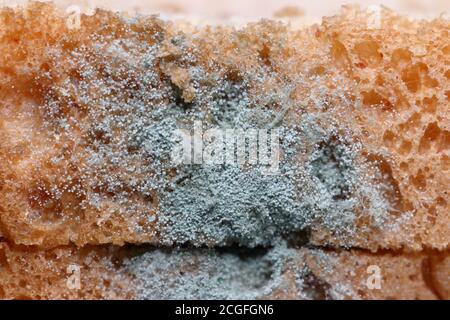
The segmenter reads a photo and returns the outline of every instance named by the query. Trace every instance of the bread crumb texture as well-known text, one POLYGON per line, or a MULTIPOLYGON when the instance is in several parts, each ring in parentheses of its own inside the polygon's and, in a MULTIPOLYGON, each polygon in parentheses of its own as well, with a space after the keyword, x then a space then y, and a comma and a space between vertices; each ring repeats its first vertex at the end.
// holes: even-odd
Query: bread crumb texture
POLYGON ((47 250, 41 250, 32 246, 23 246, 0 242, 0 299, 124 299, 134 298, 134 294, 130 285, 132 277, 125 272, 120 271, 120 262, 124 255, 123 250, 116 247, 92 247, 78 248, 74 246, 65 246, 47 250))
POLYGON ((67 246, 44 250, 29 246, 19 246, 2 242, 0 246, 0 299, 7 299, 449 299, 449 255, 445 252, 413 253, 372 253, 359 250, 326 250, 318 248, 293 248, 281 242, 269 249, 252 250, 240 248, 212 249, 185 249, 180 248, 164 249, 137 247, 90 246, 83 248, 67 246), (381 273, 380 287, 374 289, 367 286, 370 275, 367 271, 370 266, 377 266, 381 273), (72 278, 77 275, 72 266, 79 268, 79 287, 73 286, 72 278))
POLYGON ((383 7, 376 24, 369 13, 347 6, 340 15, 324 18, 321 24, 298 30, 280 22, 263 20, 238 29, 226 26, 196 26, 160 20, 153 16, 130 16, 97 9, 93 15, 80 15, 79 25, 50 4, 32 3, 26 7, 0 9, 0 238, 0 298, 237 298, 448 298, 450 219, 449 213, 450 141, 450 64, 449 21, 443 17, 432 20, 408 20, 383 7), (264 175, 261 164, 175 164, 170 159, 176 143, 172 135, 177 128, 191 131, 200 122, 203 129, 267 130, 279 132, 281 157, 277 174, 264 175), (69 263, 83 265, 84 290, 67 291, 64 273, 69 263), (366 290, 366 267, 375 263, 386 269, 383 291, 366 290), (124 246, 128 243, 154 247, 124 246), (136 283, 134 291, 125 283, 136 283))
POLYGON ((281 23, 263 21, 238 30, 223 27, 185 28, 153 17, 127 18, 119 14, 98 10, 91 16, 82 15, 79 29, 68 29, 67 19, 51 5, 36 3, 24 8, 1 10, 1 114, 0 125, 1 189, 1 233, 18 244, 47 246, 110 243, 190 243, 196 245, 225 245, 237 243, 247 246, 268 245, 277 237, 300 230, 310 230, 313 243, 370 248, 446 249, 449 244, 448 192, 449 188, 449 65, 448 21, 443 19, 428 21, 409 21, 384 9, 379 29, 370 28, 365 12, 348 9, 342 15, 324 19, 322 25, 294 31, 281 23), (191 127, 197 119, 204 127, 269 129, 275 126, 281 133, 282 159, 278 175, 263 176, 257 167, 187 165, 175 166, 170 160, 172 130, 191 127))

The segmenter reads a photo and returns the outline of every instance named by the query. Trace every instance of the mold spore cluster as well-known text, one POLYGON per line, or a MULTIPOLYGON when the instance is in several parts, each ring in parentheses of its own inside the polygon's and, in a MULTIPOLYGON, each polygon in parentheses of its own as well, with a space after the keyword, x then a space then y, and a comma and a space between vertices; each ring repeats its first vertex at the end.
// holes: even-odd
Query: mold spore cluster
POLYGON ((64 60, 65 53, 54 47, 51 52, 56 65, 67 68, 70 76, 54 85, 42 109, 49 127, 62 139, 71 143, 72 151, 66 160, 78 168, 81 208, 93 208, 106 217, 116 215, 140 221, 133 226, 135 232, 150 232, 157 235, 160 242, 167 245, 187 243, 197 246, 238 244, 246 247, 269 246, 278 237, 309 228, 318 223, 337 234, 352 236, 358 211, 367 211, 378 223, 387 211, 386 201, 372 185, 371 177, 365 175, 366 169, 359 159, 359 149, 350 132, 338 125, 323 126, 333 115, 326 106, 306 115, 301 113, 302 104, 323 102, 323 95, 307 97, 302 103, 291 98, 293 88, 302 83, 304 74, 292 80, 280 80, 264 63, 250 72, 242 71, 232 77, 224 67, 204 65, 200 62, 202 57, 194 40, 182 34, 171 36, 156 32, 151 42, 133 38, 133 30, 127 30, 132 35, 122 39, 100 33, 90 36, 91 45, 74 47, 64 60), (226 164, 212 166, 199 164, 174 166, 170 158, 174 146, 173 131, 182 128, 192 129, 194 121, 201 121, 205 129, 212 127, 242 129, 277 129, 280 133, 281 159, 278 173, 264 176, 258 165, 244 167, 226 164), (255 88, 268 80, 276 84, 269 89, 258 92, 255 88), (261 101, 271 102, 261 106, 261 101))
MULTIPOLYGON (((273 294, 277 291, 287 292, 292 291, 291 298, 300 299, 339 299, 346 295, 356 296, 346 288, 344 283, 333 287, 319 279, 304 261, 306 252, 302 252, 288 247, 284 241, 275 241, 274 247, 263 249, 249 249, 233 247, 212 249, 190 248, 152 249, 143 254, 125 261, 124 268, 134 277, 137 284, 137 298, 142 299, 250 299, 277 298, 273 294), (291 273, 296 287, 292 287, 293 283, 287 273, 291 273)), ((315 253, 320 255, 320 250, 315 253)))

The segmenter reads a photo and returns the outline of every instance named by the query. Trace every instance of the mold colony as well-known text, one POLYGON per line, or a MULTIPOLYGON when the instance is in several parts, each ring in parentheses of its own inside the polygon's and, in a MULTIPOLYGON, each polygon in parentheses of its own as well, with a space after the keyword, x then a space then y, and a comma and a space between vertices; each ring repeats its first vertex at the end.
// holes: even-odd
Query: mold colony
MULTIPOLYGON (((0 147, 0 232, 8 242, 49 250, 60 245, 77 256, 75 246, 130 243, 160 246, 187 246, 192 249, 170 252, 151 249, 118 269, 144 286, 140 297, 156 297, 166 282, 175 281, 174 287, 187 295, 197 292, 199 297, 235 297, 241 290, 234 275, 247 270, 256 277, 247 297, 270 296, 285 274, 286 256, 305 255, 308 250, 321 252, 320 245, 336 248, 338 256, 348 254, 341 248, 383 249, 397 250, 448 249, 449 239, 448 193, 449 150, 449 66, 448 21, 410 21, 383 10, 382 29, 369 29, 365 12, 349 9, 339 16, 324 19, 323 23, 298 31, 276 22, 265 21, 237 30, 227 27, 189 28, 152 17, 127 17, 99 10, 92 16, 82 16, 80 30, 68 30, 63 17, 50 5, 34 4, 22 10, 4 9, 1 14, 0 147), (265 176, 258 165, 174 165, 170 160, 173 130, 181 128, 192 129, 194 121, 201 121, 203 128, 280 130, 281 158, 278 174, 265 176), (200 261, 198 275, 187 274, 153 283, 144 281, 156 272, 162 258, 178 266, 182 259, 200 261), (203 283, 204 272, 216 272, 217 264, 230 265, 229 290, 214 291, 214 277, 203 283), (250 251, 263 247, 265 253, 242 261, 233 250, 225 254, 203 247, 242 247, 250 251), (270 275, 254 273, 253 269, 271 269, 274 264, 280 265, 270 275), (297 248, 309 243, 318 249, 286 249, 286 242, 297 248), (192 288, 192 281, 200 283, 201 288, 192 288), (306 235, 292 244, 298 233, 306 235), (271 267, 263 267, 269 259, 271 267)), ((338 298, 367 295, 343 289, 334 295, 322 291, 337 290, 338 282, 320 286, 307 280, 310 272, 295 265, 296 283, 308 283, 311 297, 323 296, 338 298)), ((293 297, 307 297, 300 289, 293 297)), ((93 253, 106 247, 88 247, 93 253)), ((353 287, 352 280, 345 279, 346 286, 353 287)))

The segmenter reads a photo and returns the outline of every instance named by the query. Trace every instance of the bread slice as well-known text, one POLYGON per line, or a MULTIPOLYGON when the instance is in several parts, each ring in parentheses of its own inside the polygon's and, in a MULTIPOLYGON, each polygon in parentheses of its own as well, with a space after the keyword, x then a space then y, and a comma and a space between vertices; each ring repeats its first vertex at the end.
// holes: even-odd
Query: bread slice
POLYGON ((127 253, 122 249, 117 247, 92 247, 78 248, 74 246, 68 246, 60 247, 49 250, 40 250, 32 246, 21 246, 2 241, 0 245, 0 299, 108 299, 131 299, 136 295, 130 287, 133 277, 120 270, 120 262, 127 253))
POLYGON ((442 299, 446 300, 450 299, 448 294, 449 282, 448 276, 450 271, 448 263, 449 259, 449 252, 423 252, 419 253, 385 252, 372 253, 359 250, 339 251, 326 251, 320 250, 307 250, 306 259, 309 266, 322 279, 331 285, 331 292, 341 292, 341 297, 352 299, 398 299, 405 300, 442 299), (381 279, 378 287, 374 277, 379 272, 381 279), (349 289, 347 295, 343 294, 346 288, 349 289))
POLYGON ((136 278, 137 297, 147 299, 304 299, 409 299, 449 299, 447 291, 448 286, 448 252, 416 253, 397 253, 387 252, 375 254, 357 250, 335 250, 329 251, 318 248, 308 248, 294 249, 278 245, 265 252, 260 251, 230 250, 188 250, 184 249, 150 251, 135 257, 126 263, 127 267, 136 278), (375 279, 379 275, 379 282, 375 279), (165 270, 162 274, 159 270, 165 270), (443 277, 444 272, 447 278, 443 277))
POLYGON ((200 299, 261 299, 448 299, 449 252, 411 253, 393 253, 389 252, 374 254, 356 250, 338 250, 328 251, 316 248, 293 249, 280 244, 268 251, 233 249, 164 249, 136 247, 90 246, 83 248, 68 246, 45 250, 29 246, 18 246, 3 241, 0 245, 0 299, 200 299), (378 268, 380 277, 379 286, 370 277, 375 275, 373 268, 378 268))
POLYGON ((82 15, 78 27, 50 4, 36 3, 21 9, 3 9, 0 14, 0 232, 9 240, 19 244, 52 247, 63 245, 146 243, 165 245, 188 243, 195 246, 229 245, 235 243, 249 247, 272 245, 273 240, 306 229, 313 244, 376 249, 383 248, 417 250, 424 248, 448 249, 450 236, 449 209, 449 72, 450 48, 448 42, 449 22, 443 18, 430 21, 410 21, 384 9, 375 25, 367 12, 350 9, 335 17, 325 18, 321 24, 297 31, 277 22, 263 21, 237 30, 230 27, 194 27, 162 21, 154 17, 128 18, 120 14, 99 10, 92 16, 82 15), (278 174, 269 176, 261 175, 259 166, 237 166, 173 165, 168 157, 173 148, 170 138, 175 129, 191 128, 199 120, 204 128, 233 128, 275 130, 280 132, 281 160, 278 174))

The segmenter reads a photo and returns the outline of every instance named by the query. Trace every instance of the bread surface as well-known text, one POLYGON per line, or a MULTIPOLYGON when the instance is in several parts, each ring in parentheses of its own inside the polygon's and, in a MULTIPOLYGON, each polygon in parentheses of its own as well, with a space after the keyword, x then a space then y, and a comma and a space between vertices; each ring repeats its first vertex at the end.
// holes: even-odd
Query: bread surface
MULTIPOLYGON (((131 17, 102 10, 75 20, 49 4, 35 3, 20 9, 3 8, 0 16, 0 236, 8 242, 3 242, 2 296, 42 298, 116 298, 149 297, 141 291, 130 293, 121 281, 140 281, 128 269, 116 276, 108 264, 119 247, 127 243, 174 247, 185 244, 192 248, 226 247, 268 248, 301 232, 301 244, 315 249, 299 249, 302 263, 316 255, 332 257, 338 267, 359 269, 354 275, 327 275, 324 268, 314 271, 335 289, 341 280, 353 290, 348 298, 448 298, 448 254, 450 234, 449 198, 450 142, 450 66, 449 21, 443 18, 426 21, 411 21, 384 8, 376 22, 368 12, 348 7, 340 15, 324 18, 321 24, 299 30, 275 21, 262 21, 237 29, 227 26, 201 27, 164 21, 154 17, 131 17), (215 166, 172 164, 170 160, 172 131, 181 128, 192 130, 197 120, 204 128, 280 130, 281 158, 277 175, 261 175, 261 166, 215 166), (86 276, 98 278, 81 293, 64 291, 62 271, 71 261, 83 264, 90 258, 86 276), (363 268, 373 260, 388 267, 389 286, 384 292, 362 289, 363 268), (15 277, 29 269, 35 280, 15 277), (409 277, 396 278, 396 269, 411 272, 409 277), (43 270, 38 260, 50 268, 43 270)), ((301 298, 301 290, 293 288, 292 297, 301 298)), ((284 288, 278 297, 291 297, 284 288)), ((268 294, 275 297, 277 290, 271 287, 268 294)), ((257 291, 255 298, 267 293, 257 291)))
POLYGON ((65 246, 45 250, 28 246, 18 246, 3 241, 0 245, 0 299, 232 299, 426 299, 449 299, 448 264, 448 252, 411 253, 370 253, 354 250, 296 249, 277 248, 269 252, 256 254, 218 250, 202 250, 139 248, 123 248, 111 246, 90 246, 83 248, 65 246), (379 286, 369 278, 373 274, 373 267, 379 268, 380 278, 379 286))

